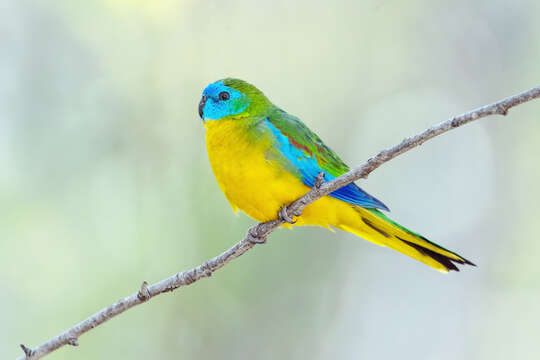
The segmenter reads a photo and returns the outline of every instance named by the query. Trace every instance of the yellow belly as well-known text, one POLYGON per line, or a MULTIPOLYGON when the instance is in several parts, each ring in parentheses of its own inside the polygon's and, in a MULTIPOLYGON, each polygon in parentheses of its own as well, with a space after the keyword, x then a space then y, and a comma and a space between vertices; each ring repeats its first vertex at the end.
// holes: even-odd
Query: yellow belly
MULTIPOLYGON (((204 124, 206 128, 206 142, 209 159, 218 183, 234 210, 239 209, 258 221, 268 221, 276 218, 281 207, 292 202, 308 192, 309 188, 291 173, 266 159, 265 152, 270 143, 263 139, 252 139, 241 127, 241 121, 230 120, 208 121, 204 124)), ((301 225, 338 226, 343 223, 358 219, 358 214, 353 210, 353 206, 337 199, 327 196, 306 207, 303 214, 295 225, 301 225)))

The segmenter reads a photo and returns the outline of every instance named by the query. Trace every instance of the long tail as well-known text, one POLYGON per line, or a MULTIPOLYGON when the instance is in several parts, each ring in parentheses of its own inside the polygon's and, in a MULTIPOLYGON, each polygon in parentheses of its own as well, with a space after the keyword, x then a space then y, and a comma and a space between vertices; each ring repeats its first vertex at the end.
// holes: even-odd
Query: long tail
POLYGON ((337 227, 380 245, 386 246, 413 258, 439 271, 446 273, 452 270, 459 271, 457 264, 476 265, 461 256, 442 247, 428 240, 422 236, 409 230, 390 219, 379 210, 354 207, 361 217, 361 222, 353 225, 341 225, 337 227))

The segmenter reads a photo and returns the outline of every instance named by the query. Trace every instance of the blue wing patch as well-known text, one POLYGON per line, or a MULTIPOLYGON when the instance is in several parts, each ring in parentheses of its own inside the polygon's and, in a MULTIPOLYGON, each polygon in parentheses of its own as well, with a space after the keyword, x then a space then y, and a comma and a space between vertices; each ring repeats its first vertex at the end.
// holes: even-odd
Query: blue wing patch
MULTIPOLYGON (((299 173, 304 184, 309 187, 313 187, 317 175, 322 171, 325 173, 325 180, 329 181, 336 178, 320 167, 315 157, 294 146, 284 134, 266 118, 265 123, 272 132, 278 142, 280 152, 289 160, 291 164, 299 173)), ((388 207, 380 201, 363 190, 355 184, 352 183, 329 194, 331 196, 340 200, 356 205, 368 208, 374 208, 389 211, 388 207)))

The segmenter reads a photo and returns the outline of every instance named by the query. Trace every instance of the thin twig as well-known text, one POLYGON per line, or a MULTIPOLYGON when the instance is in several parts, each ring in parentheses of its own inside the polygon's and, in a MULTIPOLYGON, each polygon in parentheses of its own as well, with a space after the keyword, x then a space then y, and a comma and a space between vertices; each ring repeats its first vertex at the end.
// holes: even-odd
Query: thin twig
POLYGON ((284 213, 275 220, 258 224, 249 229, 244 239, 220 255, 213 258, 193 269, 181 272, 151 285, 143 281, 139 291, 103 309, 55 337, 33 349, 20 345, 25 354, 17 360, 32 360, 40 358, 65 345, 78 346, 78 337, 99 325, 133 307, 149 300, 153 297, 166 292, 172 291, 180 287, 189 285, 203 278, 211 276, 213 272, 217 270, 254 247, 258 243, 264 243, 268 235, 290 218, 289 214, 299 217, 305 207, 320 198, 358 179, 365 178, 373 171, 386 162, 436 136, 480 118, 495 114, 506 115, 510 108, 540 97, 540 85, 529 90, 449 119, 428 129, 417 135, 404 139, 399 145, 383 150, 362 165, 331 181, 324 183, 324 174, 319 174, 316 184, 309 192, 285 208, 284 213))

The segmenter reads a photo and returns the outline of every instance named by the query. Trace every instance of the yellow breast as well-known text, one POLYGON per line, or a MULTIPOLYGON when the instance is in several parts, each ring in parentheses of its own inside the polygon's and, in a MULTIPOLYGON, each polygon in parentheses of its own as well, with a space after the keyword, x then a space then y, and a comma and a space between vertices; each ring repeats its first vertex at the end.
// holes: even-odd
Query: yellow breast
POLYGON ((218 183, 234 210, 240 209, 250 216, 259 221, 267 221, 276 218, 279 209, 302 195, 309 189, 291 174, 268 161, 265 157, 265 151, 271 145, 269 139, 255 138, 243 128, 243 122, 233 119, 214 121, 206 121, 206 142, 209 159, 218 183))
MULTIPOLYGON (((258 221, 268 221, 276 218, 281 207, 289 204, 308 192, 309 188, 302 183, 297 177, 265 157, 266 150, 271 146, 270 139, 262 138, 256 138, 242 127, 242 122, 234 119, 224 119, 216 121, 205 121, 207 150, 213 172, 221 189, 235 211, 239 209, 258 221)), ((325 227, 329 225, 340 227, 340 224, 356 221, 358 216, 351 205, 331 197, 326 196, 306 207, 295 225, 317 225, 325 227)))

